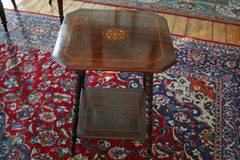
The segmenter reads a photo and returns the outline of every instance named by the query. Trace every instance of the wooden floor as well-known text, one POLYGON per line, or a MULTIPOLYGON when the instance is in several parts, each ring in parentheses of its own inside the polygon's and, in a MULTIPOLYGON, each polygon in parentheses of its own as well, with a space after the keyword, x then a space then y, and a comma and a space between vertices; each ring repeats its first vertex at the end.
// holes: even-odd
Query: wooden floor
MULTIPOLYGON (((233 44, 240 45, 240 26, 221 23, 208 21, 185 17, 166 14, 159 14, 165 17, 168 21, 170 32, 173 34, 198 38, 208 40, 220 42, 233 44)), ((58 9, 56 0, 52 0, 53 2, 51 8, 48 4, 48 0, 15 0, 17 4, 19 10, 28 11, 46 14, 54 15, 58 16, 58 9)), ((126 8, 107 6, 101 5, 82 2, 71 0, 64 0, 63 4, 64 6, 64 14, 75 10, 81 8, 107 9, 118 10, 122 9, 126 9, 126 8)), ((10 0, 3 0, 4 9, 5 8, 13 9, 13 6, 10 0)))

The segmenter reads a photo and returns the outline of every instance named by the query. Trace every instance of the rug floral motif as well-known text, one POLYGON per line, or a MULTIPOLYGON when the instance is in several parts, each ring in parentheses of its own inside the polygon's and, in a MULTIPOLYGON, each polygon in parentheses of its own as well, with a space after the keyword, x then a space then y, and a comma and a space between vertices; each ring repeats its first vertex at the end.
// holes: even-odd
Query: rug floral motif
MULTIPOLYGON (((163 73, 154 73, 153 145, 153 159, 183 159, 239 159, 240 101, 240 47, 231 45, 217 43, 172 35, 172 41, 176 52, 178 63, 163 73)), ((5 11, 9 22, 9 38, 0 26, 0 79, 0 159, 70 159, 70 149, 71 119, 75 78, 74 72, 65 70, 52 60, 51 56, 60 26, 57 17, 23 12, 5 11)), ((94 160, 114 159, 119 160, 146 159, 146 142, 134 140, 86 139, 77 139, 76 154, 73 159, 94 160)), ((89 87, 101 87, 142 88, 142 73, 128 72, 117 72, 87 71, 85 85, 89 87)))
POLYGON ((100 4, 116 6, 123 7, 132 8, 157 12, 184 16, 210 20, 215 21, 234 24, 240 25, 240 2, 237 0, 75 0, 77 1, 81 1, 100 4))

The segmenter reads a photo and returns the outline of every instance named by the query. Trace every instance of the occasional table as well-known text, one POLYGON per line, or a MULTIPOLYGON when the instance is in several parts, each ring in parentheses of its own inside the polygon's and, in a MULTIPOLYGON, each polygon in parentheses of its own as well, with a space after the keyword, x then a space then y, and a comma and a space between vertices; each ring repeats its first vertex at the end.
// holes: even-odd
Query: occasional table
POLYGON ((152 146, 152 113, 153 79, 153 72, 157 73, 162 72, 169 68, 176 63, 176 58, 170 36, 166 19, 152 12, 123 10, 106 10, 80 9, 66 15, 60 30, 54 51, 53 50, 52 58, 65 69, 71 70, 75 70, 76 76, 76 82, 74 103, 73 110, 73 119, 71 141, 71 156, 73 156, 77 137, 90 138, 133 139, 147 139, 147 148, 148 158, 151 158, 152 146), (143 72, 143 88, 104 88, 84 87, 85 70, 116 71, 143 72))

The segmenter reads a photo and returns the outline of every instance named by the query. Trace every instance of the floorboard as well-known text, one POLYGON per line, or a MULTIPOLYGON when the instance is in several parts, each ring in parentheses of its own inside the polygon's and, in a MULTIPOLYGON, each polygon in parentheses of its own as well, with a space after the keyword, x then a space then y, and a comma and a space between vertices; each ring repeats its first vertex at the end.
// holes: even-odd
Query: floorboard
POLYGON ((164 17, 167 19, 167 20, 170 33, 172 33, 174 27, 176 16, 167 14, 166 13, 164 17))
POLYGON ((238 26, 228 25, 227 26, 227 43, 234 43, 240 45, 240 30, 238 26))
POLYGON ((221 42, 226 43, 227 37, 226 39, 227 35, 226 28, 226 24, 223 23, 213 22, 213 41, 221 42))
POLYGON ((200 28, 201 21, 198 19, 192 19, 188 18, 188 20, 186 28, 186 34, 184 35, 191 37, 199 38, 200 28))
POLYGON ((213 36, 213 22, 209 21, 200 21, 199 33, 199 37, 200 39, 213 40, 212 38, 213 36))
POLYGON ((172 33, 174 34, 185 35, 186 35, 187 26, 188 18, 184 17, 182 17, 178 16, 177 18, 176 16, 175 23, 172 33))

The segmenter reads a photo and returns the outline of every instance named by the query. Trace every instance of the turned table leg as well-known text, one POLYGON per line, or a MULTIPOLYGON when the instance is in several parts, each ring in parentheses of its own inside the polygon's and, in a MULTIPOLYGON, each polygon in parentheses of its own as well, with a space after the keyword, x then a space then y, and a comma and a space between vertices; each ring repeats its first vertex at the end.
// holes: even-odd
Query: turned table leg
POLYGON ((152 106, 153 94, 153 73, 144 73, 144 75, 143 79, 144 85, 146 96, 146 117, 147 133, 146 137, 147 141, 147 158, 150 159, 151 159, 152 155, 152 112, 153 104, 152 106))
POLYGON ((63 13, 63 0, 57 0, 59 13, 60 24, 62 24, 64 18, 63 13))
POLYGON ((4 10, 3 5, 1 0, 0 1, 0 14, 2 23, 6 32, 8 32, 7 25, 7 23, 4 10))
POLYGON ((85 71, 75 71, 76 77, 75 93, 74 102, 73 111, 72 115, 73 114, 72 126, 71 143, 71 154, 70 152, 71 157, 73 157, 75 153, 74 154, 75 150, 77 134, 76 132, 77 132, 78 115, 79 108, 79 104, 81 92, 82 88, 84 88, 84 83, 85 71))
POLYGON ((17 6, 15 0, 11 0, 15 10, 17 10, 17 6))

